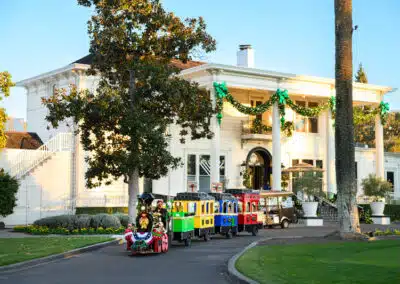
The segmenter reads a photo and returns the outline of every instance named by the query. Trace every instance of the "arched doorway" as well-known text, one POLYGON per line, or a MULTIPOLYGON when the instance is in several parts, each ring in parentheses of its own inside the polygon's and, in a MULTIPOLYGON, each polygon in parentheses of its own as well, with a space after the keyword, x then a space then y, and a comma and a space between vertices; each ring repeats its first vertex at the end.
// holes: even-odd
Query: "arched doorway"
POLYGON ((252 188, 257 190, 262 189, 267 190, 271 188, 271 177, 272 169, 271 164, 272 160, 272 156, 268 150, 262 147, 256 147, 249 152, 247 156, 246 163, 246 167, 249 171, 252 188))

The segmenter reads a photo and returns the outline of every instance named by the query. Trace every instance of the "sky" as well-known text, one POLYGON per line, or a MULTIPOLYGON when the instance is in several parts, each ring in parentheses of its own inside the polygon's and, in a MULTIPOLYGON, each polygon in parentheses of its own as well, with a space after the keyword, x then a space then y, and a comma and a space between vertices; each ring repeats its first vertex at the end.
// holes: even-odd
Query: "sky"
MULTIPOLYGON (((217 50, 202 60, 231 65, 236 65, 236 53, 240 44, 251 44, 255 51, 255 68, 299 74, 334 78, 334 0, 186 0, 162 0, 166 9, 175 13, 182 18, 202 16, 206 20, 208 32, 217 40, 217 50)), ((64 66, 86 55, 89 49, 89 38, 87 32, 87 22, 93 11, 89 8, 78 6, 76 0, 0 0, 0 71, 8 70, 12 75, 14 81, 26 79, 64 66)), ((353 62, 355 71, 361 61, 366 71, 369 83, 400 88, 400 34, 397 30, 400 26, 400 0, 353 0, 353 21, 358 27, 353 40, 353 62)), ((0 102, 11 117, 26 118, 26 91, 22 88, 13 88, 10 97, 0 102)), ((385 95, 385 100, 390 103, 391 109, 400 110, 400 90, 385 95)))

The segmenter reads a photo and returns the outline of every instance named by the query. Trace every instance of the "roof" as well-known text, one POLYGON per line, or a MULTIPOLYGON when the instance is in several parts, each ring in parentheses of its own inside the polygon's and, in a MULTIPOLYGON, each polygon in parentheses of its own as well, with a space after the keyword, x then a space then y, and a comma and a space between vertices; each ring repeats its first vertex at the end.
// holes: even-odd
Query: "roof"
MULTIPOLYGON (((176 59, 172 59, 171 62, 173 66, 181 70, 183 70, 195 67, 206 64, 205 62, 195 61, 188 61, 185 63, 184 63, 181 61, 176 59)), ((82 64, 91 65, 92 63, 93 57, 92 53, 81 58, 76 61, 75 61, 70 64, 82 64)))
POLYGON ((237 200, 232 194, 228 193, 210 193, 208 194, 212 196, 217 200, 223 200, 223 201, 227 200, 231 201, 235 201, 237 200))
POLYGON ((41 145, 42 147, 43 143, 39 136, 35 133, 31 132, 5 132, 7 139, 5 148, 14 149, 29 149, 33 150, 38 149, 41 145))
POLYGON ((180 201, 186 200, 191 201, 210 200, 214 200, 216 199, 212 196, 204 192, 180 192, 182 193, 177 193, 176 198, 173 200, 180 201))
POLYGON ((252 189, 243 189, 239 188, 241 189, 231 188, 233 189, 226 189, 225 191, 226 193, 235 194, 259 194, 259 191, 252 189))

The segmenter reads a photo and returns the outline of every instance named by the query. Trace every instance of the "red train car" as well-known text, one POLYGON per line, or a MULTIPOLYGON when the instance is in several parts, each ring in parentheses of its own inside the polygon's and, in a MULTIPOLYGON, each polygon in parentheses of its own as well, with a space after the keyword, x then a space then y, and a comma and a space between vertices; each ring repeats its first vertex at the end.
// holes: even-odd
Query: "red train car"
POLYGON ((259 209, 260 195, 258 191, 251 190, 247 189, 228 189, 224 191, 233 195, 238 199, 238 232, 245 231, 250 233, 254 236, 258 235, 258 230, 263 227, 262 219, 259 219, 259 209))

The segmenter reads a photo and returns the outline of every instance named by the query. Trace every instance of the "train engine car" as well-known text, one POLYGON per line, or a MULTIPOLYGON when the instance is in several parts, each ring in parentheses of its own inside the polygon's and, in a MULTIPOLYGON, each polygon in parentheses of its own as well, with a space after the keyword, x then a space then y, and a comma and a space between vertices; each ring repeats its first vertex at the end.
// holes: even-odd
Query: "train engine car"
POLYGON ((214 222, 214 208, 215 198, 204 192, 183 192, 178 194, 174 200, 174 206, 181 206, 184 213, 189 213, 188 210, 191 207, 187 207, 188 203, 193 203, 192 211, 194 212, 194 237, 199 238, 203 238, 205 242, 211 240, 211 235, 215 233, 214 222))
POLYGON ((216 201, 215 204, 214 217, 215 229, 215 233, 223 235, 228 238, 232 238, 232 236, 236 235, 238 231, 238 201, 232 194, 228 193, 210 193, 210 195, 214 197, 216 201))
POLYGON ((228 189, 224 191, 233 195, 238 199, 238 232, 246 231, 250 233, 254 236, 258 235, 258 230, 263 227, 262 221, 259 217, 258 210, 260 200, 260 196, 259 192, 247 189, 228 189))
POLYGON ((133 255, 140 254, 163 253, 167 252, 169 247, 168 234, 167 235, 168 228, 168 224, 167 220, 162 220, 159 217, 160 213, 153 212, 151 206, 154 196, 148 193, 146 193, 139 196, 139 211, 136 220, 136 228, 130 227, 125 231, 125 238, 127 242, 127 249, 131 251, 133 255))

